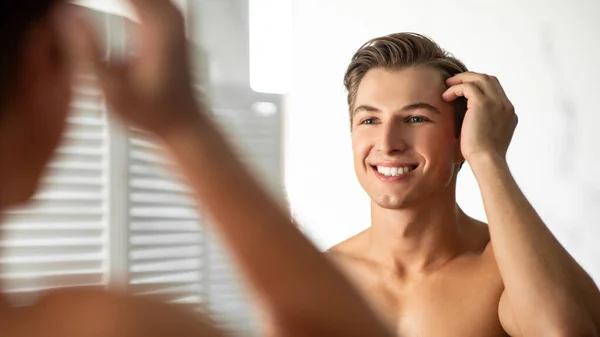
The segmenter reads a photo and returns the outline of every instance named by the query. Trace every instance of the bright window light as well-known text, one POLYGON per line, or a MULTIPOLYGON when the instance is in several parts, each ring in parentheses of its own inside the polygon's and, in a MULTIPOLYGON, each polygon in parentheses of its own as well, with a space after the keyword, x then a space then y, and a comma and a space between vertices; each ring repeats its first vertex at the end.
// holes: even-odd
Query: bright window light
POLYGON ((127 17, 135 20, 134 12, 130 5, 126 1, 122 0, 72 0, 71 2, 79 5, 87 7, 92 9, 110 13, 127 17))
POLYGON ((279 94, 284 94, 288 92, 290 85, 292 46, 292 0, 249 0, 249 29, 250 59, 250 87, 257 92, 279 94))
MULTIPOLYGON (((92 9, 117 15, 123 16, 135 21, 138 21, 137 15, 136 15, 134 10, 128 0, 70 0, 71 4, 72 3, 92 9)), ((174 2, 181 10, 185 11, 187 7, 186 4, 186 0, 175 0, 174 2)))

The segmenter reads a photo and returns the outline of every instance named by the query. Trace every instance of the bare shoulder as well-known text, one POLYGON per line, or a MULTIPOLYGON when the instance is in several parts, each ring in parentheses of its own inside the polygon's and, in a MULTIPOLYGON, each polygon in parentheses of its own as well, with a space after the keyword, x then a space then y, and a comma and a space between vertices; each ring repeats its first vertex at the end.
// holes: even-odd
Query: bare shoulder
POLYGON ((364 246, 364 239, 366 231, 364 231, 349 238, 337 244, 326 251, 326 254, 334 259, 339 258, 349 257, 355 255, 360 254, 360 252, 364 246))
POLYGON ((365 255, 366 237, 366 230, 334 246, 326 251, 326 256, 337 266, 346 272, 356 272, 368 266, 367 260, 365 255))
POLYGON ((38 335, 42 332, 50 336, 74 337, 101 336, 121 337, 186 336, 225 337, 223 333, 214 328, 208 318, 179 306, 173 305, 154 299, 130 296, 126 294, 85 289, 70 289, 51 292, 43 296, 35 305, 26 308, 19 312, 20 320, 29 327, 20 327, 16 330, 28 329, 29 334, 22 335, 38 335), (40 329, 37 332, 30 329, 40 329))
POLYGON ((467 250, 481 254, 485 258, 489 257, 493 258, 493 247, 491 242, 491 238, 488 224, 473 218, 468 218, 468 229, 469 237, 467 250))

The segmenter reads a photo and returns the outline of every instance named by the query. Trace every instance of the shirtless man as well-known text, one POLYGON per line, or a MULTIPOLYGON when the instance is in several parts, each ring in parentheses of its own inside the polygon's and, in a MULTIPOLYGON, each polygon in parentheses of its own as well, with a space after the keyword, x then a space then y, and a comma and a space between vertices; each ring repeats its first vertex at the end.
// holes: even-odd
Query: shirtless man
MULTIPOLYGON (((93 65, 112 112, 127 124, 153 133, 166 147, 225 240, 276 328, 279 336, 352 336, 389 337, 393 336, 354 288, 328 260, 297 231, 283 209, 279 208, 240 163, 223 137, 194 97, 188 63, 182 16, 169 0, 131 0, 142 23, 136 29, 140 54, 117 64, 105 62, 93 31, 80 10, 53 0, 1 0, 0 9, 0 209, 24 203, 33 195, 44 168, 60 139, 70 99, 71 72, 77 64, 93 65)), ((33 306, 14 308, 0 294, 0 324, 2 336, 13 337, 202 337, 224 336, 206 318, 160 301, 120 294, 81 289, 66 289, 45 294, 33 306)))
POLYGON ((486 336, 598 336, 600 327, 600 293, 592 280, 560 245, 528 202, 511 175, 505 156, 517 123, 514 109, 495 77, 471 72, 459 61, 446 53, 434 42, 422 35, 400 33, 374 39, 361 47, 354 56, 345 77, 350 113, 354 166, 358 180, 371 199, 371 227, 332 248, 329 255, 361 290, 372 305, 399 336, 445 337, 486 336), (457 174, 466 159, 479 184, 489 225, 468 217, 456 203, 455 192, 457 174))

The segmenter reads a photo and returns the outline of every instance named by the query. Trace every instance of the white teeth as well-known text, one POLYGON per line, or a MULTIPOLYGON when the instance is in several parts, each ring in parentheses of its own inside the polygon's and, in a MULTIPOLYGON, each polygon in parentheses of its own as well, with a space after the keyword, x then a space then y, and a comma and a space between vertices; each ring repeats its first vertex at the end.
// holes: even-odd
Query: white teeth
POLYGON ((407 166, 405 167, 393 167, 377 166, 377 168, 378 172, 385 176, 399 176, 407 173, 411 171, 412 169, 413 168, 407 166))

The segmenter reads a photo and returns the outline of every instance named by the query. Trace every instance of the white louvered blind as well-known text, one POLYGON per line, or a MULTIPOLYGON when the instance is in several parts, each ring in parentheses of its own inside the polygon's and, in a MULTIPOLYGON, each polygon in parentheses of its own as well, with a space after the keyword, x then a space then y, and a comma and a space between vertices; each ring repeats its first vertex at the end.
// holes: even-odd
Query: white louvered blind
POLYGON ((197 309, 204 304, 203 287, 203 267, 206 262, 204 258, 205 236, 202 230, 202 220, 198 212, 191 192, 186 188, 182 178, 176 175, 173 170, 168 170, 169 164, 162 151, 150 137, 139 131, 132 130, 129 137, 128 164, 129 182, 128 186, 130 245, 129 259, 130 285, 137 294, 156 294, 167 297, 174 302, 185 304, 197 309))

